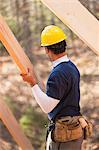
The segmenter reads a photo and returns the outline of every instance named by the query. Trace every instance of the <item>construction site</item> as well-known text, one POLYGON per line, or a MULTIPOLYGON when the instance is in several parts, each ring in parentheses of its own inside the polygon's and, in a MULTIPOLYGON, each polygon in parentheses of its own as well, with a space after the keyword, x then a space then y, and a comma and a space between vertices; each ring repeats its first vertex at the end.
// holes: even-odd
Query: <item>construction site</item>
MULTIPOLYGON (((99 109, 99 0, 62 0, 58 1, 52 0, 21 0, 23 1, 15 0, 0 0, 0 150, 44 150, 46 143, 46 134, 47 130, 48 120, 47 114, 44 113, 35 99, 30 85, 23 81, 20 74, 28 74, 28 68, 35 71, 38 79, 42 87, 42 84, 46 85, 48 77, 52 69, 52 64, 49 60, 48 56, 46 55, 44 47, 41 46, 41 33, 46 26, 51 25, 55 25, 59 27, 64 31, 67 36, 66 42, 67 44, 67 50, 68 58, 76 65, 79 70, 80 74, 80 99, 81 113, 92 122, 93 126, 93 133, 91 137, 83 141, 82 150, 99 150, 99 115, 98 117, 99 109)), ((45 92, 47 87, 45 86, 43 90, 45 92)))

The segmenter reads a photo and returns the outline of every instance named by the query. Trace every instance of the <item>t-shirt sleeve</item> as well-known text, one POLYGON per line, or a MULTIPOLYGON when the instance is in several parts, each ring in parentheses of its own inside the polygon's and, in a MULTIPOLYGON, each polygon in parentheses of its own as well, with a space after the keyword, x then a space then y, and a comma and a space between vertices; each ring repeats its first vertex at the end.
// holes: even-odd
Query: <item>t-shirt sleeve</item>
POLYGON ((68 84, 66 79, 62 73, 57 71, 58 72, 53 72, 49 77, 48 82, 47 80, 46 94, 51 97, 56 99, 61 100, 63 97, 66 91, 68 84))

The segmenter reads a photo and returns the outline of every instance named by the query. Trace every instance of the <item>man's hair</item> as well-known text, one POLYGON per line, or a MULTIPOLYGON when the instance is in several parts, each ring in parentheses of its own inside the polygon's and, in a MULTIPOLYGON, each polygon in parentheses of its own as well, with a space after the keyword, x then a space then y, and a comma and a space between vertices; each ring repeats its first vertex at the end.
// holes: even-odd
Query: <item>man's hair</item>
POLYGON ((62 53, 66 51, 66 48, 67 44, 65 40, 64 40, 60 42, 59 43, 48 46, 46 46, 48 50, 51 50, 54 54, 58 54, 62 53))

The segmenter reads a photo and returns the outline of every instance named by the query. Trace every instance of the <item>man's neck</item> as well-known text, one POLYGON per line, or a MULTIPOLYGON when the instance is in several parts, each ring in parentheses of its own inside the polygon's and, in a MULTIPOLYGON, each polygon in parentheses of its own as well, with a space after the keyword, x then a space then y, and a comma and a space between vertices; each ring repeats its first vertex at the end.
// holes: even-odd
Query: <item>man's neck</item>
POLYGON ((61 53, 57 55, 54 54, 53 57, 52 61, 55 61, 60 58, 67 55, 67 53, 65 52, 63 53, 61 53))
POLYGON ((68 62, 69 60, 67 56, 68 55, 64 55, 60 57, 54 61, 52 61, 53 68, 54 67, 55 67, 59 64, 63 62, 68 62))

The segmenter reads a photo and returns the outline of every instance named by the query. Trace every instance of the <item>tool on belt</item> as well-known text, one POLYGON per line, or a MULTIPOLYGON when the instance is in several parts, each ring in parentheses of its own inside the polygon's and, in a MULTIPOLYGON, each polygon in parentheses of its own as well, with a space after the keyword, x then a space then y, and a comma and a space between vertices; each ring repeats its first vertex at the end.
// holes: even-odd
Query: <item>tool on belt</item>
POLYGON ((92 135, 92 125, 89 121, 85 120, 83 116, 76 116, 72 117, 68 116, 66 117, 62 117, 64 118, 58 119, 54 122, 56 123, 51 123, 50 129, 51 133, 51 137, 54 142, 65 142, 74 140, 78 139, 83 136, 84 138, 85 139, 86 139, 92 135))

